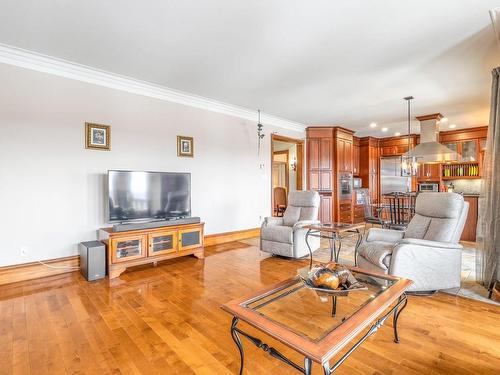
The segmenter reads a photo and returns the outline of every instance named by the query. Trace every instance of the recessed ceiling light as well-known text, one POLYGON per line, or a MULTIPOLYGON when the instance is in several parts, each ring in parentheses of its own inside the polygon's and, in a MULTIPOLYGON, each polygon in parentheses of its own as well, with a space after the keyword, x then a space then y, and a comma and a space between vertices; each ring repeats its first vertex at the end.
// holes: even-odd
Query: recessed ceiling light
POLYGON ((444 123, 448 122, 448 118, 444 117, 442 118, 441 118, 440 122, 443 123, 444 123))
POLYGON ((449 128, 453 128, 451 129, 456 128, 456 124, 451 124, 450 123, 449 128))
POLYGON ((377 123, 373 122, 372 123, 371 122, 369 126, 372 128, 373 128, 377 127, 377 123))
POLYGON ((397 132, 393 135, 398 136, 402 135, 401 134, 400 132, 397 132))
POLYGON ((381 129, 382 132, 386 132, 389 130, 387 129, 389 128, 385 127, 381 129))

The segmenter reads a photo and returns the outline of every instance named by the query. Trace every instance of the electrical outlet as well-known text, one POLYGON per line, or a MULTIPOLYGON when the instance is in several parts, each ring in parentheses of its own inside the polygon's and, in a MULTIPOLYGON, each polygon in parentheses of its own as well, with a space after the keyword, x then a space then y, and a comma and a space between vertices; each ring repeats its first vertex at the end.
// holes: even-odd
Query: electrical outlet
POLYGON ((29 255, 29 250, 28 246, 21 246, 20 248, 20 252, 21 256, 26 257, 29 255))

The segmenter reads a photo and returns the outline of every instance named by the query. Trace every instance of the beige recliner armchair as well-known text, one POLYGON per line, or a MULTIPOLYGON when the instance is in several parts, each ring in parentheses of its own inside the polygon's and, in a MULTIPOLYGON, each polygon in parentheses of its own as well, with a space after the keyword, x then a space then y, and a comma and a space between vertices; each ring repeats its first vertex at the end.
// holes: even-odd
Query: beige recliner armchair
MULTIPOLYGON (((288 197, 288 205, 282 217, 266 217, 261 227, 260 249, 266 252, 287 257, 299 258, 310 254, 305 240, 307 230, 302 227, 306 225, 319 223, 318 216, 320 197, 316 191, 292 191, 288 197)), ((309 239, 309 244, 313 252, 320 247, 320 239, 312 236, 309 239)))
POLYGON ((425 292, 460 287, 461 277, 461 263, 462 247, 459 242, 465 223, 468 211, 468 204, 460 194, 430 192, 419 194, 416 200, 415 214, 405 231, 371 228, 365 236, 357 251, 357 266, 364 269, 380 273, 395 275, 413 280, 414 284, 410 287, 408 291, 425 292))

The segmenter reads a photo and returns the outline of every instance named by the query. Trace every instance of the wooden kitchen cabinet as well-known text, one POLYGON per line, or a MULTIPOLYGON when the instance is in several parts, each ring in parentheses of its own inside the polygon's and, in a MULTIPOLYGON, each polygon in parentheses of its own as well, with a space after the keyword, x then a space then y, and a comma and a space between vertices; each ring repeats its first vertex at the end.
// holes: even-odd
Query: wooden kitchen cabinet
POLYGON ((332 209, 333 207, 332 194, 320 194, 319 219, 322 223, 331 223, 332 221, 332 209))
POLYGON ((469 241, 476 242, 476 230, 478 218, 478 196, 471 196, 465 195, 464 200, 469 203, 469 209, 466 221, 460 240, 463 241, 469 241))
POLYGON ((322 127, 320 128, 308 128, 307 133, 307 185, 309 189, 326 192, 331 192, 333 188, 333 180, 334 176, 333 165, 334 161, 333 156, 333 137, 331 128, 322 127))
POLYGON ((321 167, 319 167, 320 155, 320 139, 317 138, 307 139, 307 166, 308 170, 317 170, 321 167))
POLYGON ((372 203, 378 202, 379 188, 379 150, 378 139, 373 137, 365 137, 360 139, 360 173, 359 175, 362 180, 362 186, 368 189, 372 203))
POLYGON ((360 148, 359 144, 357 144, 353 143, 352 162, 352 171, 354 176, 358 176, 360 173, 360 148))
POLYGON ((352 160, 353 158, 353 145, 352 141, 341 139, 336 139, 337 151, 337 170, 340 172, 353 172, 352 168, 353 166, 352 160))
POLYGON ((436 164, 422 163, 424 164, 419 164, 418 169, 418 180, 421 181, 439 181, 441 178, 441 164, 436 164))
POLYGON ((322 138, 320 142, 320 169, 325 170, 331 170, 332 168, 332 140, 328 138, 322 138))

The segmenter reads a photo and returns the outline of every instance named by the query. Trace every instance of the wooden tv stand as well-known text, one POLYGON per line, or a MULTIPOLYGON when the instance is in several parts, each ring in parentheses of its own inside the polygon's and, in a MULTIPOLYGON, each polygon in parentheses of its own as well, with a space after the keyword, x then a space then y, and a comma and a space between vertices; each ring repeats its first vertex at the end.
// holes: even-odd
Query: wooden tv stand
POLYGON ((99 231, 99 239, 106 244, 107 256, 107 267, 109 279, 116 278, 129 267, 150 263, 156 264, 160 261, 188 255, 193 255, 200 259, 204 258, 203 235, 204 223, 196 223, 147 229, 113 232, 111 228, 101 228, 99 231))

